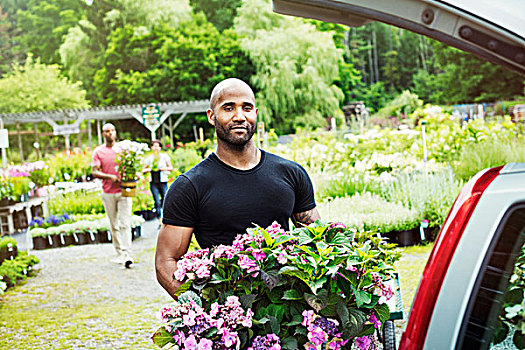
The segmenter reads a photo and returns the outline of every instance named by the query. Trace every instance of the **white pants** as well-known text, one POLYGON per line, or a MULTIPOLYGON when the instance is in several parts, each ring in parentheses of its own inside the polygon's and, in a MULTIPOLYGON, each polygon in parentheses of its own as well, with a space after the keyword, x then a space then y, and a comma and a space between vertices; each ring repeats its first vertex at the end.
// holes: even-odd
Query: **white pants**
POLYGON ((108 217, 110 222, 113 245, 118 255, 131 256, 131 248, 132 238, 130 222, 131 222, 132 210, 132 197, 122 197, 121 193, 102 193, 102 200, 108 217))

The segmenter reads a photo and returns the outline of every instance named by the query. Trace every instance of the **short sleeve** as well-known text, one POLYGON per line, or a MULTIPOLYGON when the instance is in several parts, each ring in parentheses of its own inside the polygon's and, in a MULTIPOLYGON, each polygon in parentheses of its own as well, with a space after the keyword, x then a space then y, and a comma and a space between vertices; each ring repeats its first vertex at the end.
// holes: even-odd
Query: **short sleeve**
POLYGON ((304 212, 312 209, 316 207, 313 185, 309 176, 305 169, 297 163, 297 167, 295 171, 295 203, 293 211, 294 214, 304 212))
POLYGON ((175 226, 191 227, 195 227, 198 221, 198 195, 191 181, 185 175, 180 175, 172 184, 167 192, 163 207, 163 216, 162 223, 175 226))
POLYGON ((98 149, 95 149, 92 156, 92 160, 91 165, 92 167, 101 166, 101 162, 99 153, 98 149))

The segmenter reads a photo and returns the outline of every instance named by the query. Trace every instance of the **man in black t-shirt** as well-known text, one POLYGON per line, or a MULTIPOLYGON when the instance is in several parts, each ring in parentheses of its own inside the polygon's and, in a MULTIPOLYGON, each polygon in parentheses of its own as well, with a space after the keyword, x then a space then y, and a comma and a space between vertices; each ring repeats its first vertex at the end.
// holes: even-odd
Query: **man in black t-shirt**
POLYGON ((247 84, 238 79, 226 79, 213 88, 207 113, 209 123, 215 127, 217 138, 217 151, 180 177, 171 185, 164 202, 162 227, 159 233, 155 258, 156 273, 158 281, 172 297, 181 283, 173 279, 173 275, 177 268, 177 260, 186 253, 193 233, 202 249, 222 244, 232 244, 234 237, 245 232, 247 228, 257 225, 264 227, 270 226, 273 221, 277 221, 284 229, 288 229, 288 221, 290 217, 297 225, 307 225, 320 218, 315 201, 312 183, 306 171, 298 164, 258 149, 252 139, 256 127, 257 111, 253 92, 247 84))

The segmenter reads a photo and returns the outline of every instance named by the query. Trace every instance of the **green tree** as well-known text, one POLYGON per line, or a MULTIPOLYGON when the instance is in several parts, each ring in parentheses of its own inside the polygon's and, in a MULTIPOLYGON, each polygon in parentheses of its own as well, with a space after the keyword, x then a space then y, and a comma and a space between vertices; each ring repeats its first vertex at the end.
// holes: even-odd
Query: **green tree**
POLYGON ((272 13, 268 2, 263 0, 245 1, 239 10, 234 27, 241 36, 241 46, 254 62, 257 70, 251 81, 257 91, 256 95, 260 119, 280 133, 290 133, 300 127, 315 128, 326 126, 326 117, 342 118, 340 103, 344 97, 342 91, 335 83, 339 78, 339 65, 343 58, 343 51, 335 47, 331 32, 320 32, 312 25, 302 20, 283 16, 272 13))
POLYGON ((353 99, 352 90, 353 87, 358 85, 361 80, 361 76, 359 72, 353 64, 351 54, 349 48, 349 39, 350 31, 348 27, 344 25, 314 20, 305 20, 309 23, 313 24, 319 31, 332 33, 335 46, 343 51, 343 59, 338 62, 339 77, 334 83, 340 88, 344 95, 343 105, 353 99))
POLYGON ((104 59, 103 69, 99 69, 95 77, 95 86, 100 99, 105 104, 139 103, 207 99, 213 86, 226 77, 237 76, 248 80, 253 71, 252 63, 240 48, 236 35, 233 31, 226 31, 221 34, 201 15, 195 15, 189 22, 183 22, 176 30, 163 24, 143 32, 138 32, 130 26, 125 26, 114 31, 110 36, 104 59))
POLYGON ((194 10, 195 13, 202 12, 204 13, 208 21, 210 22, 220 31, 231 28, 234 20, 237 14, 237 9, 241 4, 243 0, 190 0, 190 4, 194 10))
POLYGON ((524 86, 523 77, 516 73, 498 65, 483 61, 472 55, 438 42, 433 42, 433 49, 435 54, 437 73, 433 74, 422 71, 415 76, 414 81, 415 86, 414 92, 430 103, 447 104, 477 102, 489 102, 501 99, 509 99, 522 94, 524 86))
POLYGON ((17 65, 13 67, 12 71, 4 75, 0 80, 0 90, 2 94, 0 101, 0 113, 13 113, 88 107, 88 103, 85 97, 85 91, 82 90, 79 83, 72 83, 68 79, 61 76, 58 65, 47 65, 40 63, 39 59, 33 60, 30 54, 23 66, 17 65))
POLYGON ((13 24, 11 19, 11 15, 3 11, 1 4, 0 7, 0 76, 6 72, 10 70, 10 66, 14 63, 19 63, 23 62, 22 55, 17 49, 15 44, 13 38, 16 34, 17 29, 13 24))
POLYGON ((17 39, 25 52, 32 52, 36 57, 40 57, 43 63, 59 63, 60 61, 58 50, 62 42, 63 36, 67 33, 69 29, 77 24, 82 15, 82 9, 79 1, 59 0, 29 0, 26 4, 27 9, 23 10, 21 9, 16 12, 16 16, 17 26, 20 30, 20 34, 17 39))
POLYGON ((187 0, 95 0, 91 6, 82 4, 85 16, 75 27, 69 29, 60 48, 61 61, 68 75, 74 80, 81 80, 88 93, 89 100, 96 104, 101 102, 94 86, 94 79, 96 72, 104 68, 105 54, 108 48, 108 37, 118 35, 114 33, 126 26, 134 29, 134 34, 147 33, 149 29, 163 24, 172 27, 178 26, 181 21, 190 20, 191 10, 187 0))

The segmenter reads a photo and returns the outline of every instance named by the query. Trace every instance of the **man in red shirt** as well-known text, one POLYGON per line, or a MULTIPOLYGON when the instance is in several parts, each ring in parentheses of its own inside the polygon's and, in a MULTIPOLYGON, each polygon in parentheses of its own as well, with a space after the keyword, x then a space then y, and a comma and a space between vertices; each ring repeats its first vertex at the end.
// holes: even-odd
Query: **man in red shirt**
POLYGON ((112 241, 118 256, 110 261, 121 264, 128 268, 133 264, 133 260, 131 256, 131 245, 132 239, 130 223, 132 214, 132 198, 121 196, 120 179, 117 169, 115 143, 117 134, 114 125, 110 123, 106 123, 102 129, 102 133, 105 143, 96 147, 93 153, 92 162, 92 176, 102 179, 103 183, 102 200, 111 225, 112 241))

